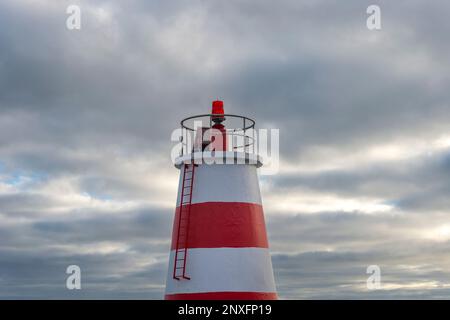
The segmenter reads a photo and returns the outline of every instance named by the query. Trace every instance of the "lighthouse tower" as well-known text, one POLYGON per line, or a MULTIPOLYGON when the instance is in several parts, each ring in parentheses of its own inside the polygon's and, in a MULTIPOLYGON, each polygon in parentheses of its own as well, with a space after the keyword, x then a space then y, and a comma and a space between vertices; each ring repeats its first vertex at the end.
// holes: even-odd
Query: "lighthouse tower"
POLYGON ((173 229, 165 296, 168 300, 208 299, 249 300, 277 299, 270 254, 256 169, 262 165, 262 159, 252 150, 254 140, 248 132, 254 129, 255 122, 247 117, 225 114, 222 101, 213 101, 211 114, 189 117, 180 122, 185 134, 183 138, 183 150, 174 165, 180 170, 179 187, 173 229), (189 144, 189 134, 195 134, 193 146, 189 144))

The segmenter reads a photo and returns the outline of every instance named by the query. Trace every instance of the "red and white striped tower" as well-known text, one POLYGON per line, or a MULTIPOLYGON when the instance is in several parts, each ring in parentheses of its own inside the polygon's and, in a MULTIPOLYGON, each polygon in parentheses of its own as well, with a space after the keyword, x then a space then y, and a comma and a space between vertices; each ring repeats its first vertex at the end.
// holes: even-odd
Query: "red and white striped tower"
POLYGON ((256 168, 262 165, 259 155, 247 151, 250 139, 246 135, 246 130, 254 128, 254 121, 246 117, 224 114, 222 101, 214 101, 212 114, 192 117, 182 120, 182 128, 195 131, 185 123, 189 120, 207 117, 210 126, 202 126, 200 133, 212 128, 208 139, 197 138, 197 142, 193 149, 177 158, 175 166, 180 169, 179 189, 173 229, 171 249, 165 295, 165 299, 173 300, 196 299, 226 299, 231 300, 246 299, 250 300, 269 299, 278 299, 275 286, 256 168), (238 131, 225 128, 222 122, 226 123, 225 119, 241 119, 243 123, 240 133, 245 136, 243 148, 239 151, 236 146, 229 150, 228 143, 238 131))

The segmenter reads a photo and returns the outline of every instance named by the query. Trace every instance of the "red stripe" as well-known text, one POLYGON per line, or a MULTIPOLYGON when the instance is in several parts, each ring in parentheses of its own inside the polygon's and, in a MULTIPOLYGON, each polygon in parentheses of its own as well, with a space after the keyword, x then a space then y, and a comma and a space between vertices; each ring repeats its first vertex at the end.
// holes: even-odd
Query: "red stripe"
MULTIPOLYGON (((191 204, 189 230, 187 248, 206 248, 229 247, 255 247, 268 248, 268 243, 262 206, 258 204, 234 202, 209 202, 205 203, 191 204)), ((175 250, 178 228, 179 206, 176 210, 173 228, 171 249, 175 250)))
POLYGON ((263 292, 208 292, 206 293, 193 293, 171 294, 165 295, 165 300, 278 300, 277 294, 273 292, 269 293, 263 292))

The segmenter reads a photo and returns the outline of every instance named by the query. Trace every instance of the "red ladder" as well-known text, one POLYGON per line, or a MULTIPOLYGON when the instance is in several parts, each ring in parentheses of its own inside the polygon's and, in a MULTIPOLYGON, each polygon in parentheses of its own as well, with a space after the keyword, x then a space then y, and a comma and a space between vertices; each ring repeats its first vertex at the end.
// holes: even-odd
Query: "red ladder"
POLYGON ((190 277, 186 276, 187 244, 188 240, 189 224, 190 211, 192 199, 192 194, 194 178, 195 165, 184 164, 182 188, 181 192, 180 207, 178 222, 178 226, 174 264, 173 278, 177 280, 185 279, 190 281, 190 277))

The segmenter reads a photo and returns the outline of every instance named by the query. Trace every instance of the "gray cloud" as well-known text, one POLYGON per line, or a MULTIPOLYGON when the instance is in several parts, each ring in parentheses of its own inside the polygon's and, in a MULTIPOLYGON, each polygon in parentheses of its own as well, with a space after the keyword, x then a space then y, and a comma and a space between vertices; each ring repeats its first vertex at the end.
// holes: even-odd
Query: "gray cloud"
POLYGON ((211 99, 224 98, 227 111, 254 117, 260 127, 280 128, 281 174, 261 179, 279 296, 286 298, 448 298, 450 263, 447 257, 450 239, 449 166, 450 130, 448 40, 450 24, 443 12, 450 9, 446 1, 427 3, 417 0, 403 4, 379 0, 382 11, 382 31, 371 32, 366 29, 366 9, 371 1, 251 1, 170 1, 75 1, 82 7, 82 31, 67 31, 65 8, 74 1, 17 1, 2 1, 0 8, 0 298, 162 298, 178 172, 170 164, 170 134, 184 116, 207 112, 211 99), (83 269, 83 290, 76 292, 65 290, 65 267, 78 263, 83 269), (382 269, 384 289, 375 292, 364 289, 367 265, 378 264, 382 269), (380 210, 374 204, 387 205, 387 211, 380 210), (287 202, 289 211, 278 206, 287 202))

